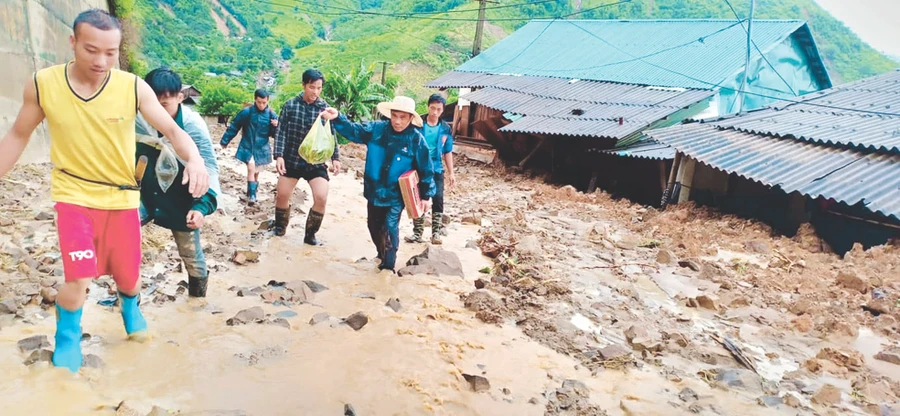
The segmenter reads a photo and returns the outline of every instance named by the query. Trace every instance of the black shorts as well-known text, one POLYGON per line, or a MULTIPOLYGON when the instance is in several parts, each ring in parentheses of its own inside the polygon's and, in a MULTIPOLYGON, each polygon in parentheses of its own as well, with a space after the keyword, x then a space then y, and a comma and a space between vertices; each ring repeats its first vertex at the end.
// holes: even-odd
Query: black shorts
POLYGON ((327 181, 330 180, 328 173, 327 165, 323 164, 319 165, 306 164, 297 168, 286 167, 286 172, 284 176, 295 179, 303 179, 308 182, 316 178, 323 178, 327 181))

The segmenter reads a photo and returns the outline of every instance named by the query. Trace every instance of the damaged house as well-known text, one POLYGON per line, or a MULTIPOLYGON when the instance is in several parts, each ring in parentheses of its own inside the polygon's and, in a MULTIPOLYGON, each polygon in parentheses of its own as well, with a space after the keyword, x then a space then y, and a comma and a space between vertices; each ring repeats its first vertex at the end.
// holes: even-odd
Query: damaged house
POLYGON ((746 21, 727 20, 533 20, 492 47, 452 71, 426 85, 438 89, 458 88, 460 97, 453 114, 453 130, 459 144, 495 148, 502 160, 520 167, 538 167, 551 171, 554 179, 574 185, 581 190, 592 191, 597 187, 648 205, 659 205, 676 151, 645 136, 645 130, 677 125, 685 120, 718 116, 761 107, 779 100, 831 87, 831 82, 805 21, 753 20, 752 31, 753 49, 749 67, 746 63, 746 21), (735 92, 741 90, 758 93, 739 97, 735 92))
POLYGON ((776 103, 755 111, 646 132, 649 136, 676 149, 675 167, 670 178, 671 202, 693 201, 718 207, 724 211, 763 220, 782 233, 793 236, 803 223, 810 223, 836 253, 845 253, 857 241, 867 248, 900 237, 900 70, 776 103))

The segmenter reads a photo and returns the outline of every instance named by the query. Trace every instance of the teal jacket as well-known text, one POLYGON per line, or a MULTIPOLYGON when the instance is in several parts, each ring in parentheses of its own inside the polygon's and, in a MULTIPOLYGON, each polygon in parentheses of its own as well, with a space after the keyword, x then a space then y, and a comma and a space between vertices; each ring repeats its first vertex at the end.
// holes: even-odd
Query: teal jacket
MULTIPOLYGON (((188 190, 188 186, 182 184, 184 167, 180 161, 177 175, 165 193, 158 182, 155 168, 161 153, 160 149, 144 143, 137 143, 136 160, 141 156, 147 156, 148 164, 141 183, 141 223, 145 224, 151 221, 164 228, 176 231, 192 231, 187 227, 186 218, 188 212, 194 210, 206 216, 215 212, 217 208, 217 197, 220 192, 218 180, 218 166, 208 128, 204 120, 195 112, 185 107, 181 106, 175 120, 179 127, 186 131, 196 144, 210 175, 210 187, 208 192, 199 198, 193 198, 188 190)), ((138 134, 149 134, 140 130, 142 123, 138 123, 138 134)), ((156 133, 161 137, 162 133, 156 133)))

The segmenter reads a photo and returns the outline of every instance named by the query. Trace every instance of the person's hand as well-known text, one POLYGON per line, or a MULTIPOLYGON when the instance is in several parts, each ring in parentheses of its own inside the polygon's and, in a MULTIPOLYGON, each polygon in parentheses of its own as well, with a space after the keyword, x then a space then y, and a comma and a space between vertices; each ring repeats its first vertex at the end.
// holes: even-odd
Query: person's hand
POLYGON ((328 107, 320 113, 321 117, 324 119, 328 121, 333 120, 338 117, 339 113, 340 112, 336 109, 332 107, 328 107))
POLYGON ((432 201, 430 199, 428 200, 422 201, 423 208, 423 212, 428 212, 430 209, 432 205, 432 201))
POLYGON ((200 211, 192 210, 188 212, 186 219, 188 228, 196 230, 196 229, 200 229, 203 225, 205 217, 200 211))
POLYGON ((276 160, 276 168, 277 172, 281 175, 285 175, 286 173, 285 161, 284 161, 283 157, 278 157, 276 160))
POLYGON ((276 119, 271 119, 270 122, 272 126, 277 127, 278 125, 278 120, 276 119))
POLYGON ((341 172, 341 166, 342 168, 340 161, 336 160, 332 160, 332 171, 335 175, 339 175, 341 172))
POLYGON ((194 198, 199 198, 205 194, 206 194, 209 188, 209 174, 204 164, 197 159, 195 159, 188 162, 185 167, 182 184, 188 184, 188 190, 194 198))
POLYGON ((450 173, 447 178, 447 183, 449 187, 452 190, 456 185, 456 180, 455 175, 454 173, 450 173))

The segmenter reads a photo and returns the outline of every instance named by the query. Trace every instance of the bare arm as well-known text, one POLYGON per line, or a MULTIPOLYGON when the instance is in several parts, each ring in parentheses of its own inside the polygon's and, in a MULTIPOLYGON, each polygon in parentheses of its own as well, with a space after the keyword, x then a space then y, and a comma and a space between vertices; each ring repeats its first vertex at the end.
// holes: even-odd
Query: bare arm
POLYGON ((162 106, 151 88, 143 79, 137 78, 140 111, 148 123, 170 140, 177 155, 186 161, 183 184, 188 184, 189 191, 196 199, 208 192, 209 176, 197 146, 188 134, 178 126, 174 120, 162 106))
POLYGON ((0 177, 4 176, 10 171, 21 156, 30 140, 31 135, 37 126, 41 123, 45 116, 43 111, 38 102, 37 92, 34 82, 28 82, 24 88, 23 99, 23 104, 20 110, 12 128, 3 138, 0 142, 0 177))

